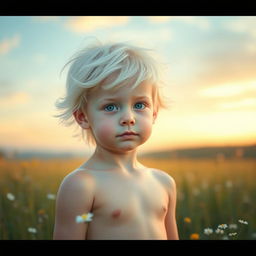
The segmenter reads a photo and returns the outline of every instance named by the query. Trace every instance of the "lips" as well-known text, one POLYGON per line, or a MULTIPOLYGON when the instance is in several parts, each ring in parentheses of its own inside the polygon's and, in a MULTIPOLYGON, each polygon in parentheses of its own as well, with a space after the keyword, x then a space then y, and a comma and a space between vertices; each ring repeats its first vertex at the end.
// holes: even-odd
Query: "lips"
POLYGON ((138 135, 138 134, 132 131, 127 131, 117 136, 119 137, 127 135, 138 135))

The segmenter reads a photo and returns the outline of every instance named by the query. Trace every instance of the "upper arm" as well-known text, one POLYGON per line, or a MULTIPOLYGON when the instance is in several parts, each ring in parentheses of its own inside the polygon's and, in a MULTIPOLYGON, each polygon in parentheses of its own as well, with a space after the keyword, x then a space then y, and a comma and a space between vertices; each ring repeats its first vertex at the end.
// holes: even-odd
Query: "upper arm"
POLYGON ((167 173, 166 176, 167 174, 166 180, 167 178, 167 188, 169 199, 169 201, 167 213, 165 219, 165 224, 167 235, 167 239, 174 240, 175 240, 179 239, 177 226, 176 219, 176 196, 177 198, 176 185, 175 180, 170 176, 167 173))
POLYGON ((90 212, 92 208, 94 196, 93 181, 92 177, 84 173, 76 173, 70 175, 65 178, 60 186, 57 196, 56 205, 55 222, 53 238, 57 240, 65 239, 69 240, 74 239, 78 240, 82 239, 82 240, 86 239, 86 236, 88 225, 87 223, 76 223, 76 216, 86 213, 90 212))

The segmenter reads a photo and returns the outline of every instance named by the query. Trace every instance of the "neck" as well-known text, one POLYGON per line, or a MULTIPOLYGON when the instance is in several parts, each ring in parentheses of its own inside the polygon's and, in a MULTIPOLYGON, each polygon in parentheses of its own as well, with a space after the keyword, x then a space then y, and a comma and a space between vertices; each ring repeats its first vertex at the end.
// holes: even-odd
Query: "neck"
POLYGON ((131 152, 121 153, 111 152, 100 147, 96 147, 95 151, 88 161, 87 160, 86 166, 89 168, 100 170, 104 170, 113 169, 121 171, 132 171, 138 168, 142 167, 142 165, 138 162, 137 157, 137 150, 129 151, 131 152))

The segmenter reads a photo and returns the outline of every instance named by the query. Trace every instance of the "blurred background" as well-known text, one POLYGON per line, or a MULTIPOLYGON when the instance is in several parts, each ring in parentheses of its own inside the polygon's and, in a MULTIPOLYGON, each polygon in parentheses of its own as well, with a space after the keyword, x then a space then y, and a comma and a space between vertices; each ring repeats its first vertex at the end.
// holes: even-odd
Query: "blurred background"
POLYGON ((163 93, 170 99, 171 109, 161 111, 154 126, 152 136, 139 150, 140 161, 147 165, 164 170, 175 178, 177 185, 177 220, 181 239, 256 239, 256 185, 256 117, 256 17, 248 16, 127 16, 85 16, 0 16, 0 239, 51 239, 54 222, 54 209, 56 194, 60 183, 64 176, 83 162, 94 150, 73 136, 75 129, 62 126, 53 115, 57 114, 54 104, 57 98, 64 96, 66 72, 60 75, 61 70, 70 57, 87 43, 87 37, 95 37, 101 41, 126 41, 155 50, 161 62, 165 64, 166 83, 163 93))
POLYGON ((207 146, 231 146, 256 144, 256 120, 255 116, 256 102, 256 17, 218 16, 187 16, 183 17, 159 16, 150 17, 144 16, 105 16, 82 17, 46 16, 41 17, 35 16, 1 16, 0 22, 0 149, 19 152, 24 151, 37 151, 80 154, 91 152, 86 144, 72 137, 74 130, 59 125, 57 119, 52 116, 57 113, 54 106, 56 99, 64 95, 66 73, 60 74, 61 69, 74 52, 86 45, 88 37, 95 37, 102 41, 129 41, 138 45, 154 49, 166 66, 166 84, 164 90, 165 95, 170 99, 171 108, 160 112, 151 137, 141 148, 139 152, 146 152, 207 146))

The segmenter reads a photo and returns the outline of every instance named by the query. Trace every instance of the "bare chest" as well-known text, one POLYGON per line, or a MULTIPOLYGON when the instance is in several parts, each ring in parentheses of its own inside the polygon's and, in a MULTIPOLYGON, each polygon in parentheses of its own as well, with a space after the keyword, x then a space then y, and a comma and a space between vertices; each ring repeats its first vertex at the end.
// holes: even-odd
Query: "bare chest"
POLYGON ((167 212, 168 200, 168 195, 164 188, 160 183, 149 176, 150 177, 144 177, 138 180, 131 179, 113 178, 100 179, 97 185, 97 191, 93 208, 95 219, 105 224, 108 223, 111 225, 116 224, 134 223, 149 219, 157 219, 162 220, 167 212))

